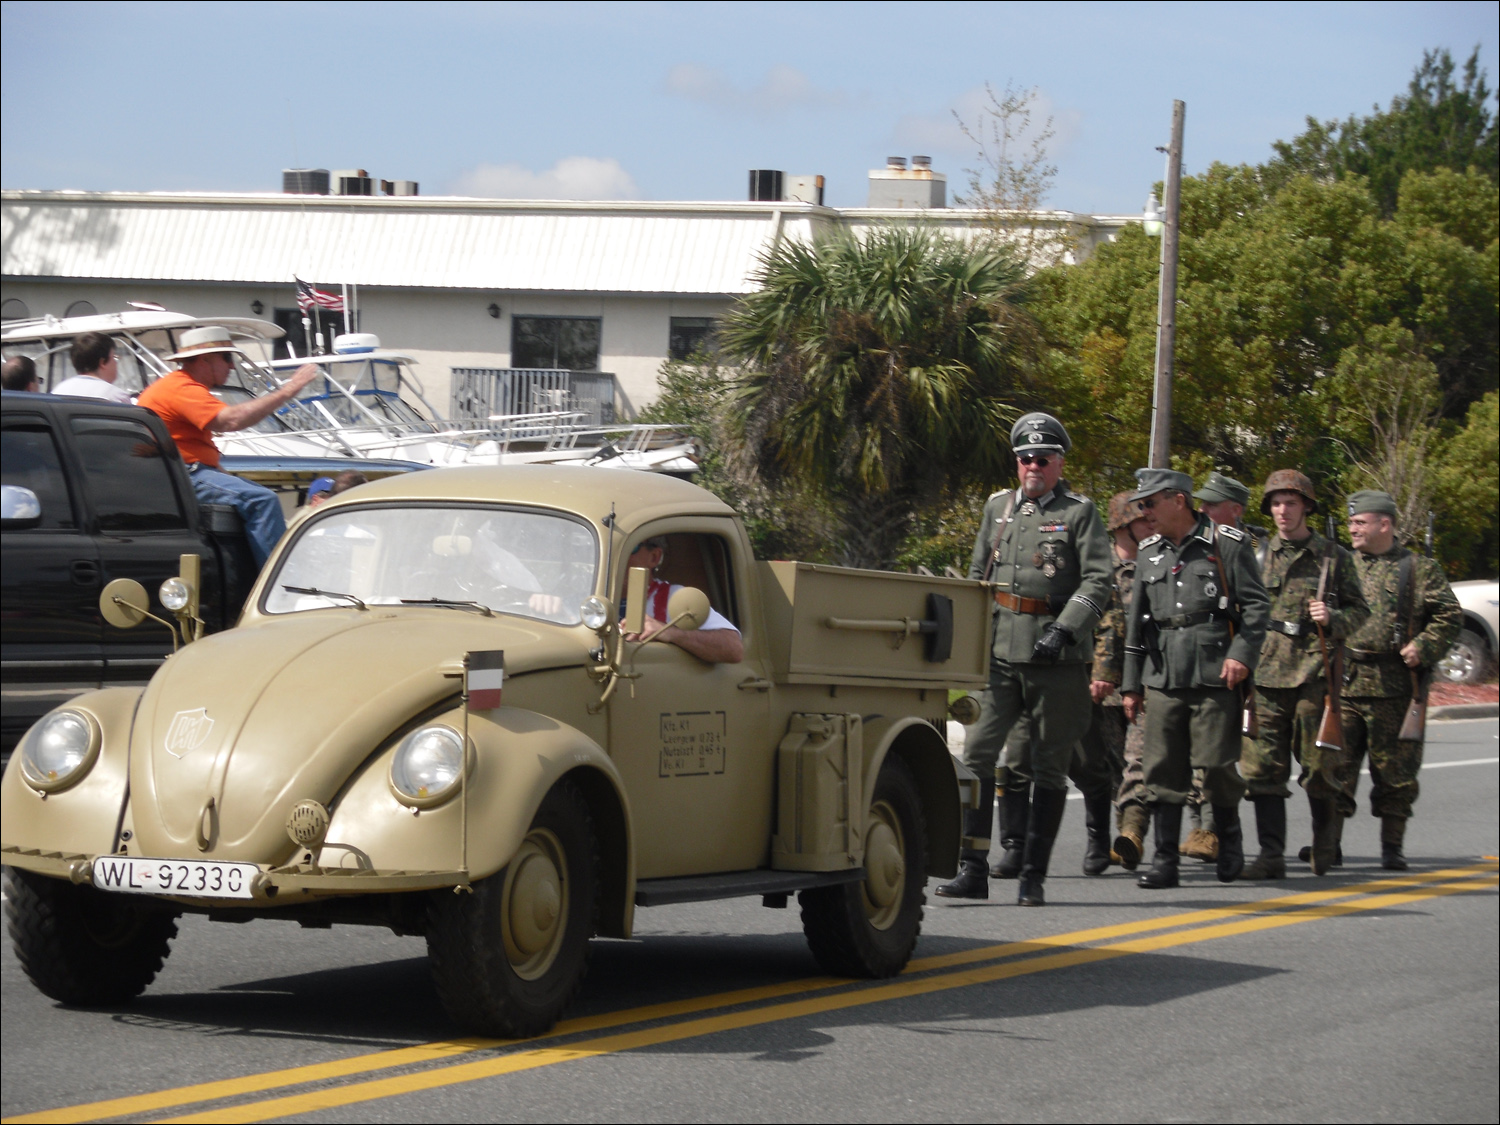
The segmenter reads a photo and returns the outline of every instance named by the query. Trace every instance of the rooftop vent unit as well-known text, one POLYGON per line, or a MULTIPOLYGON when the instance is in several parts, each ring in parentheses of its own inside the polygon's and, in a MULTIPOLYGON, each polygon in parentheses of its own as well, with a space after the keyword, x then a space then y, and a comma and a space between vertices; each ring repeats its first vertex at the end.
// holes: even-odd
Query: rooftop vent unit
POLYGON ((758 202, 803 202, 822 206, 824 202, 825 179, 822 175, 800 174, 787 175, 777 170, 750 170, 748 200, 758 202))
POLYGON ((383 194, 394 196, 417 196, 419 192, 418 182, 409 180, 380 180, 380 187, 383 194))
POLYGON ((886 168, 870 170, 868 207, 884 209, 946 208, 946 175, 932 171, 930 156, 912 156, 909 170, 905 158, 897 156, 887 157, 886 168))
POLYGON ((335 194, 342 196, 369 196, 373 194, 374 183, 366 170, 359 169, 335 170, 330 174, 335 194))
POLYGON ((326 169, 283 169, 283 193, 304 194, 328 195, 330 190, 330 172, 326 169))

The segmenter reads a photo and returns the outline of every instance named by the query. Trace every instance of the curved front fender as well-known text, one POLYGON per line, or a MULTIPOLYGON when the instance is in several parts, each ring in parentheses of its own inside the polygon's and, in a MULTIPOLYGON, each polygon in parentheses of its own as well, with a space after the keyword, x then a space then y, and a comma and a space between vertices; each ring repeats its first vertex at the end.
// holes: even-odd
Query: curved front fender
POLYGON ((946 878, 956 875, 962 834, 962 805, 954 762, 944 738, 931 723, 922 718, 909 716, 897 719, 876 719, 864 725, 864 784, 866 809, 873 801, 875 783, 882 765, 888 754, 898 754, 912 772, 924 810, 927 837, 928 875, 946 878))

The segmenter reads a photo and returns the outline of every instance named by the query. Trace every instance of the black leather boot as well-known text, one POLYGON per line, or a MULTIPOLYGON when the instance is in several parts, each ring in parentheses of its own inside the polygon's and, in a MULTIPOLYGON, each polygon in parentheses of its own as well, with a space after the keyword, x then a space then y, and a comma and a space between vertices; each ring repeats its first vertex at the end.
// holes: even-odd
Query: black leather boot
POLYGON ((1151 868, 1138 877, 1138 886, 1148 889, 1163 889, 1174 888, 1179 885, 1179 843, 1183 810, 1181 805, 1159 804, 1154 807, 1155 833, 1155 852, 1151 868))
POLYGON ((1382 857, 1381 866, 1387 870, 1403 871, 1408 869, 1408 863, 1404 855, 1404 835, 1406 828, 1406 817, 1387 815, 1382 817, 1381 840, 1382 857))
POLYGON ((1097 797, 1084 797, 1087 839, 1087 847, 1082 866, 1082 873, 1088 876, 1101 875, 1109 868, 1111 860, 1110 820, 1111 800, 1107 793, 1097 797))
POLYGON ((1216 873, 1219 881, 1225 883, 1234 882, 1241 874, 1245 865, 1243 846, 1243 834, 1238 805, 1212 805, 1218 845, 1216 861, 1216 873))
POLYGON ((991 778, 980 782, 980 808, 964 810, 964 834, 967 838, 987 841, 984 849, 965 847, 960 852, 960 871, 955 879, 936 888, 934 893, 941 897, 984 900, 988 898, 988 842, 994 817, 995 781, 991 778))
POLYGON ((1314 797, 1310 792, 1309 799, 1313 831, 1313 840, 1310 850, 1309 861, 1314 875, 1323 876, 1334 864, 1339 851, 1340 819, 1335 799, 1314 797))
POLYGON ((1018 894, 1018 906, 1045 906, 1043 887, 1049 864, 1051 851, 1066 807, 1067 791, 1036 787, 1033 792, 1018 894))
POLYGON ((1261 854, 1243 868, 1241 879, 1251 881, 1284 879, 1286 874, 1285 846, 1286 830, 1286 800, 1280 797, 1260 795, 1252 799, 1261 854))
POLYGON ((990 877, 1002 879, 1017 879, 1023 864, 1031 805, 1031 786, 1029 782, 1008 785, 1000 792, 999 815, 1001 858, 990 869, 990 877))

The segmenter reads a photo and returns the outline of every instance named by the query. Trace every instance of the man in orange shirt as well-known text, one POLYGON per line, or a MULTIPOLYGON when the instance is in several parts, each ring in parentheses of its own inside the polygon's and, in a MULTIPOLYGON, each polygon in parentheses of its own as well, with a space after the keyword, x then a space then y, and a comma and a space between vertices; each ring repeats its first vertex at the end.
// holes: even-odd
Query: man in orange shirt
POLYGON ((270 490, 219 470, 220 454, 212 439, 212 433, 248 429, 291 401, 320 372, 314 364, 303 365, 276 391, 230 406, 212 395, 211 389, 225 384, 234 368, 231 355, 244 353, 233 344, 228 329, 211 326, 188 330, 181 338, 181 350, 166 358, 180 362, 181 366, 143 390, 136 402, 161 416, 187 465, 194 489, 201 503, 227 503, 235 507, 244 522, 252 553, 258 565, 263 565, 286 527, 278 496, 270 490))

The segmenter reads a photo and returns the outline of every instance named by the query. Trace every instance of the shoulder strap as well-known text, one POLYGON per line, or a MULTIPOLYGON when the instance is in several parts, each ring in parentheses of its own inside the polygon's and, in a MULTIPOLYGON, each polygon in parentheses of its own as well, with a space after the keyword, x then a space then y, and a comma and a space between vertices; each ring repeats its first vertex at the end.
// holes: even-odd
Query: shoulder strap
POLYGON ((1398 565, 1398 593, 1393 630, 1395 644, 1398 649, 1411 639, 1415 632, 1415 589, 1415 564, 1414 555, 1408 550, 1404 550, 1398 565))
MULTIPOLYGON (((1211 543, 1214 561, 1220 578, 1221 592, 1219 606, 1221 610, 1229 611, 1235 600, 1231 596, 1231 589, 1221 555, 1219 525, 1211 521, 1212 533, 1213 537, 1211 543)), ((1232 637, 1235 632, 1234 620, 1232 613, 1229 618, 1229 625, 1232 637)))

